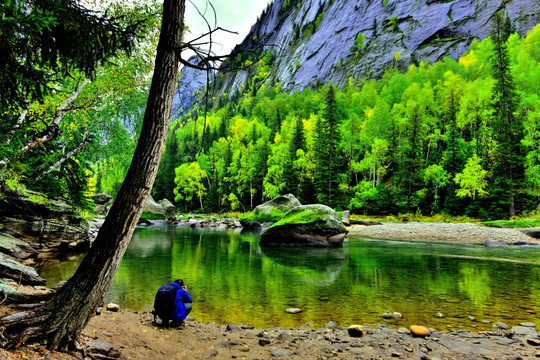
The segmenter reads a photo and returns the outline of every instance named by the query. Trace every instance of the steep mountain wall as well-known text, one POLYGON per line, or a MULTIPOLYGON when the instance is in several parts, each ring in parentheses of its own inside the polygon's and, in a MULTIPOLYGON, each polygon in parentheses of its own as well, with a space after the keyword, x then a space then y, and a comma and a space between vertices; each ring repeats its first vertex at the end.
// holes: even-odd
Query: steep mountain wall
MULTIPOLYGON (((264 50, 277 50, 277 56, 267 79, 269 83, 279 82, 285 91, 302 90, 330 80, 339 85, 344 84, 349 78, 364 79, 379 76, 390 66, 405 68, 413 62, 428 60, 434 62, 446 56, 457 58, 466 51, 473 39, 483 39, 489 36, 492 26, 491 20, 497 11, 506 10, 520 33, 524 34, 539 21, 540 0, 339 0, 275 0, 254 25, 245 40, 235 50, 252 49, 263 44, 264 50)), ((222 92, 231 94, 249 79, 249 70, 224 74, 222 92)))

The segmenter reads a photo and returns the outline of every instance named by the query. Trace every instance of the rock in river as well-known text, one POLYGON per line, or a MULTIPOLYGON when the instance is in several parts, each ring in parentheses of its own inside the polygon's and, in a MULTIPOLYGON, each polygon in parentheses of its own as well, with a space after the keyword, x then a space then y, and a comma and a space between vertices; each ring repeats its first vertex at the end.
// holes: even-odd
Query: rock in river
POLYGON ((348 232, 341 221, 341 217, 337 213, 327 206, 315 204, 299 206, 289 210, 281 220, 274 224, 263 232, 260 241, 260 246, 300 246, 323 247, 338 247, 342 246, 343 240, 348 232))

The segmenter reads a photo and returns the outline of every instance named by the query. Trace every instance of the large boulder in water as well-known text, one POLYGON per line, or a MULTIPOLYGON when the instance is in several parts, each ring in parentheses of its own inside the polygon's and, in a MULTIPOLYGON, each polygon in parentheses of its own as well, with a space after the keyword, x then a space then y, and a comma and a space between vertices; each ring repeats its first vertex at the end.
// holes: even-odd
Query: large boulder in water
POLYGON ((282 219, 264 231, 261 237, 260 246, 301 246, 324 247, 337 247, 342 246, 343 240, 348 232, 342 223, 340 215, 330 208, 324 205, 314 204, 316 205, 308 205, 298 206, 288 211, 282 219))
POLYGON ((289 210, 296 207, 301 206, 300 202, 294 195, 290 194, 279 196, 269 201, 259 205, 253 210, 251 214, 240 220, 244 221, 275 222, 281 219, 285 214, 289 210))

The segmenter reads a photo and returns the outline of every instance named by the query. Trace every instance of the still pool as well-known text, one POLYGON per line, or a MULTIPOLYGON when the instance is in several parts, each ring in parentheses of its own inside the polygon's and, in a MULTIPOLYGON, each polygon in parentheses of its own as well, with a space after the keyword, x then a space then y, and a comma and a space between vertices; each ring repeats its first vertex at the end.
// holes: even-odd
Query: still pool
MULTIPOLYGON (((511 326, 530 321, 540 326, 540 248, 487 248, 475 246, 387 241, 352 237, 338 249, 269 249, 258 247, 259 234, 221 230, 203 230, 164 225, 137 229, 128 248, 105 300, 137 311, 152 310, 154 294, 159 286, 178 278, 184 279, 194 300, 192 315, 196 320, 206 322, 248 324, 260 327, 299 327, 310 321, 319 327, 333 320, 339 325, 382 323, 381 314, 385 312, 400 312, 404 318, 387 323, 394 327, 422 324, 439 330, 454 329, 464 325, 467 329, 491 329, 492 323, 501 321, 511 326), (286 308, 301 308, 302 312, 294 315, 286 312, 286 308), (472 315, 477 321, 467 320, 472 315)), ((71 276, 84 255, 73 254, 59 259, 52 259, 36 269, 50 286, 71 276)))

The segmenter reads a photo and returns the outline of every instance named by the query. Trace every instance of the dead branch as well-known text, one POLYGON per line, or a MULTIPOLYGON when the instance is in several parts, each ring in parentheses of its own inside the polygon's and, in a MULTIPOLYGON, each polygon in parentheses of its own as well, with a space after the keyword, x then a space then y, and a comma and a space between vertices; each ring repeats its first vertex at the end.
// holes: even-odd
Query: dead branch
POLYGON ((37 176, 36 181, 38 181, 51 172, 56 169, 60 166, 66 161, 70 158, 75 155, 86 145, 89 132, 88 130, 83 134, 83 138, 80 144, 75 148, 63 156, 59 159, 46 170, 41 172, 39 168, 37 172, 41 175, 37 176))
POLYGON ((52 123, 43 131, 38 134, 32 139, 26 143, 24 147, 21 149, 20 154, 22 154, 46 142, 54 139, 60 135, 59 125, 65 114, 71 110, 67 108, 77 99, 77 98, 83 89, 90 81, 89 79, 85 79, 67 99, 58 107, 56 115, 54 118, 52 123))

